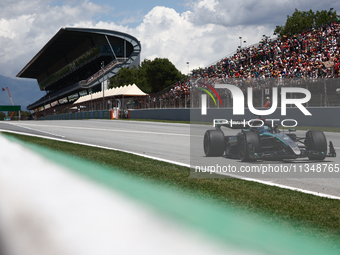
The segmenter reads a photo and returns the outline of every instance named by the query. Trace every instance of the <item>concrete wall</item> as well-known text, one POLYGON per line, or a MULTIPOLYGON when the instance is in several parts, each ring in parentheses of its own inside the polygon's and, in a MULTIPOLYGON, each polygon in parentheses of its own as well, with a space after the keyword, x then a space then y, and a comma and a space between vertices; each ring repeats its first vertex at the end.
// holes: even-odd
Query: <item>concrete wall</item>
POLYGON ((188 108, 184 109, 180 108, 174 109, 151 109, 131 110, 130 113, 130 118, 133 119, 149 119, 168 120, 191 121, 190 120, 190 109, 188 108))
MULTIPOLYGON (((253 114, 247 109, 245 109, 245 115, 233 115, 232 108, 222 109, 207 109, 207 115, 201 115, 201 109, 191 109, 151 109, 131 110, 130 114, 130 118, 135 119, 151 119, 174 120, 202 122, 211 122, 215 119, 231 119, 235 120, 242 119, 251 119, 259 117, 253 114)), ((281 108, 277 108, 273 114, 266 116, 261 117, 268 119, 279 119, 279 121, 274 122, 280 124, 280 121, 287 119, 293 119, 297 121, 299 126, 313 126, 336 127, 340 127, 340 107, 311 107, 306 109, 313 115, 309 116, 305 116, 298 108, 287 108, 287 112, 286 116, 281 116, 281 108)), ((294 124, 294 122, 287 122, 284 124, 289 125, 294 124)))

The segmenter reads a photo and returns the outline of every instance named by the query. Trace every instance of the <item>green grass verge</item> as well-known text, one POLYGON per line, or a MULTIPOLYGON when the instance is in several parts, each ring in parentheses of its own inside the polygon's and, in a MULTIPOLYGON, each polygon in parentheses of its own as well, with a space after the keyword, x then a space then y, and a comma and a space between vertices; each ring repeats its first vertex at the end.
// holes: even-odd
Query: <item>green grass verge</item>
POLYGON ((206 197, 221 205, 229 206, 232 205, 238 208, 257 213, 264 214, 267 222, 277 221, 281 224, 292 228, 302 234, 312 234, 317 236, 321 242, 330 244, 336 247, 340 248, 340 201, 315 196, 294 191, 243 180, 231 178, 199 179, 193 178, 189 178, 190 172, 189 168, 179 166, 142 157, 121 152, 74 144, 33 137, 7 133, 7 134, 27 142, 36 144, 78 157, 84 158, 105 166, 118 168, 127 174, 154 181, 170 187, 171 189, 182 190, 196 197, 206 197))

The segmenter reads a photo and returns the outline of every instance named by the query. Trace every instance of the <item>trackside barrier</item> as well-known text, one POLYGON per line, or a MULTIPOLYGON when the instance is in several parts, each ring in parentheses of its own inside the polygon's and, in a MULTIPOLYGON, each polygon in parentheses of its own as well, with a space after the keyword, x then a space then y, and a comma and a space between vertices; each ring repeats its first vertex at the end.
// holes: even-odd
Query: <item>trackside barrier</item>
MULTIPOLYGON (((87 119, 112 119, 112 115, 111 111, 93 111, 89 112, 81 112, 71 113, 59 114, 43 117, 39 119, 41 120, 68 120, 87 119)), ((119 115, 115 115, 113 116, 117 116, 119 115)))
POLYGON ((114 109, 110 111, 110 118, 113 119, 118 119, 119 117, 119 110, 116 106, 114 109))
POLYGON ((198 255, 211 254, 279 254, 304 255, 325 254, 330 255, 339 254, 340 250, 321 242, 316 236, 279 225, 273 219, 269 221, 262 216, 249 213, 230 206, 220 206, 214 201, 203 197, 199 198, 162 185, 125 174, 117 169, 107 168, 91 162, 37 146, 24 143, 9 137, 0 136, 0 160, 2 164, 0 171, 0 237, 2 254, 39 255, 53 254, 58 255, 70 254, 74 255, 145 254, 194 254, 198 255), (16 160, 19 154, 22 160, 16 160), (133 246, 128 244, 133 240, 133 246))

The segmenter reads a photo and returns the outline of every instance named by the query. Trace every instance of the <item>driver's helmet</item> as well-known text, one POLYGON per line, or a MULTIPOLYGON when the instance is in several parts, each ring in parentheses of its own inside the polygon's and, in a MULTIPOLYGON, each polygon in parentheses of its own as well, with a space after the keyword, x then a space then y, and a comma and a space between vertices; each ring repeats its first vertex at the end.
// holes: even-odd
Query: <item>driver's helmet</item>
POLYGON ((259 127, 257 129, 260 134, 263 133, 269 133, 270 132, 268 126, 264 125, 265 126, 259 127))
POLYGON ((259 119, 255 119, 252 121, 252 125, 255 126, 261 127, 265 126, 265 119, 261 118, 257 118, 259 119))

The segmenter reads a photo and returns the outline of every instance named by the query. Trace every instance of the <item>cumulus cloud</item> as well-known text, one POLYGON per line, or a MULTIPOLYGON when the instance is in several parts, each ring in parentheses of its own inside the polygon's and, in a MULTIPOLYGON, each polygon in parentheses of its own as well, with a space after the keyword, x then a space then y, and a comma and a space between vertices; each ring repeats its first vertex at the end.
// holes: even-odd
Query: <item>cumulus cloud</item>
POLYGON ((217 24, 225 26, 254 25, 263 25, 265 24, 274 26, 282 24, 286 19, 287 15, 291 15, 294 11, 295 8, 302 11, 315 10, 327 10, 331 8, 338 9, 339 11, 340 3, 336 0, 326 0, 322 1, 316 0, 302 0, 298 1, 292 0, 243 0, 200 0, 196 1, 191 1, 190 6, 193 11, 190 16, 191 21, 196 24, 217 24))

